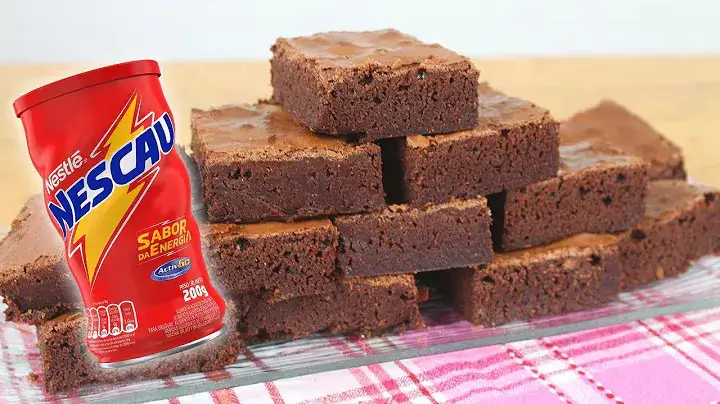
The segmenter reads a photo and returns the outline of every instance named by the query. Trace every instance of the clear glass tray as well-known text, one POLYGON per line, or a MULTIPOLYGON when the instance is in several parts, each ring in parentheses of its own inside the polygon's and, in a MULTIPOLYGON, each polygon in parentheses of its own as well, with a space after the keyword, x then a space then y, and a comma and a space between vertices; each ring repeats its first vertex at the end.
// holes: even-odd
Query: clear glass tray
MULTIPOLYGON (((720 257, 713 256, 701 259, 685 274, 678 278, 659 282, 649 287, 621 295, 617 301, 604 307, 555 317, 543 318, 528 322, 517 322, 494 328, 473 327, 439 299, 434 299, 423 304, 422 312, 428 326, 426 329, 378 338, 365 339, 358 337, 331 335, 317 335, 303 340, 264 344, 253 346, 234 364, 221 371, 134 383, 122 386, 95 386, 83 388, 70 396, 57 396, 87 402, 143 402, 315 373, 516 341, 555 335, 670 314, 720 306, 720 257)), ((0 386, 5 391, 21 391, 23 401, 35 403, 56 399, 45 395, 39 385, 30 382, 27 376, 33 369, 40 369, 40 359, 36 348, 33 328, 0 320, 3 354, 0 370, 0 386)))

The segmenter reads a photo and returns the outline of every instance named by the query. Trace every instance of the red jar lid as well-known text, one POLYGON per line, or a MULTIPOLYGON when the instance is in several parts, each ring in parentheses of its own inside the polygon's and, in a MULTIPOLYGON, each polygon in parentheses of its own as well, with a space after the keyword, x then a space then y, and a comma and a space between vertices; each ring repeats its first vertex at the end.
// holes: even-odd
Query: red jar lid
POLYGON ((39 104, 61 96, 70 93, 89 87, 120 79, 136 76, 150 74, 160 76, 160 69, 158 63, 153 60, 139 60, 109 66, 89 71, 60 80, 38 88, 18 98, 13 104, 15 112, 18 117, 27 110, 39 104))

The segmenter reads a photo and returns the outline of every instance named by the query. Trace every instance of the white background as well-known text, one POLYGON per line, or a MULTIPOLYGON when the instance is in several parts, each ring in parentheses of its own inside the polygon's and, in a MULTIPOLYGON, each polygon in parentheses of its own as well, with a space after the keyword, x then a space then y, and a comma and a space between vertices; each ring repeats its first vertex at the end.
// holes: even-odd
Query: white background
POLYGON ((471 1, 417 0, 413 1, 371 0, 336 1, 326 0, 227 0, 0 0, 0 63, 17 63, 91 61, 109 62, 147 57, 164 60, 221 59, 265 59, 269 57, 269 47, 277 36, 294 36, 329 30, 355 30, 394 27, 415 35, 426 41, 441 43, 464 54, 475 56, 525 56, 648 53, 701 53, 720 52, 720 0, 481 0, 471 1))

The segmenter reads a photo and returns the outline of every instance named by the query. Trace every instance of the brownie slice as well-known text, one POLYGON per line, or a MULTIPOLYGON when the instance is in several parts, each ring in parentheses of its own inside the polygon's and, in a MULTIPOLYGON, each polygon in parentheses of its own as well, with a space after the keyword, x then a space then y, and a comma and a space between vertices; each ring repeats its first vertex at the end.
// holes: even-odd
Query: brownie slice
MULTIPOLYGON (((328 219, 290 223, 274 222, 247 225, 229 224, 201 224, 205 257, 213 283, 227 296, 253 292, 279 299, 298 295, 328 293, 336 282, 335 267, 338 232, 328 219)), ((62 245, 58 243, 54 256, 51 246, 57 236, 43 210, 42 200, 38 197, 30 200, 13 225, 13 233, 0 243, 0 257, 3 263, 13 261, 13 265, 3 265, 0 271, 0 293, 8 306, 5 317, 9 320, 37 324, 69 311, 84 309, 80 294, 62 255, 62 245)))
POLYGON ((591 139, 604 142, 608 148, 613 148, 623 153, 641 158, 651 165, 649 171, 651 179, 685 179, 686 175, 683 157, 681 149, 654 129, 646 122, 639 117, 623 107, 611 101, 604 101, 596 106, 578 113, 562 124, 560 133, 561 143, 574 143, 578 141, 591 139))
POLYGON ((527 186, 519 190, 491 196, 489 203, 494 218, 493 227, 496 248, 507 251, 548 243, 581 233, 616 233, 630 228, 643 220, 644 198, 648 181, 647 165, 637 158, 597 147, 595 143, 584 141, 570 145, 560 146, 561 167, 557 177, 527 186))
POLYGON ((421 272, 491 262, 493 254, 490 227, 491 218, 485 197, 469 200, 462 200, 416 208, 405 205, 392 205, 382 212, 337 217, 332 219, 340 234, 340 245, 338 253, 338 267, 344 275, 350 277, 421 272))
POLYGON ((497 253, 493 262, 489 265, 469 267, 440 272, 445 290, 466 319, 475 325, 496 326, 512 321, 566 313, 598 306, 613 300, 618 292, 618 251, 615 245, 617 238, 613 236, 582 234, 553 244, 507 253, 497 253))
POLYGON ((705 186, 690 184, 680 180, 653 181, 649 184, 644 221, 626 234, 619 246, 622 265, 620 280, 621 289, 626 290, 647 284, 655 280, 676 276, 687 271, 691 262, 707 254, 720 252, 720 192, 705 186))
POLYGON ((228 295, 260 292, 268 292, 278 299, 289 297, 325 293, 331 290, 336 280, 335 273, 336 250, 338 243, 338 232, 328 219, 289 223, 273 222, 243 225, 235 224, 215 224, 202 226, 204 252, 207 263, 213 278, 213 284, 228 295))
POLYGON ((42 362, 42 381, 46 392, 52 394, 95 383, 123 383, 140 380, 155 379, 183 374, 219 370, 235 362, 245 344, 237 330, 237 317, 234 305, 229 301, 225 323, 227 327, 225 334, 190 350, 141 364, 118 369, 101 369, 95 357, 87 350, 85 340, 87 322, 83 313, 68 313, 37 326, 38 345, 42 362))
POLYGON ((240 327, 243 338, 250 342, 260 342, 285 339, 299 339, 318 332, 345 333, 351 332, 366 335, 378 335, 390 330, 399 331, 424 327, 418 306, 418 293, 412 274, 340 280, 330 294, 298 297, 279 301, 266 300, 249 294, 242 296, 237 304, 243 314, 240 327))
POLYGON ((480 83, 478 92, 479 108, 475 129, 440 136, 409 136, 404 139, 391 139, 382 143, 384 160, 389 168, 384 173, 389 200, 394 203, 410 201, 419 204, 430 202, 443 202, 453 198, 471 198, 520 188, 555 176, 559 167, 558 146, 558 122, 545 110, 528 101, 507 96, 484 83, 480 83))
POLYGON ((240 222, 244 223, 273 220, 289 221, 304 218, 372 211, 384 206, 384 195, 382 185, 380 148, 372 143, 355 147, 339 139, 315 134, 295 123, 281 107, 265 103, 254 105, 228 106, 208 111, 192 110, 192 146, 199 168, 210 222, 240 222))
POLYGON ((473 128, 476 122, 477 106, 476 90, 479 73, 470 60, 437 44, 426 44, 411 36, 390 29, 364 32, 330 32, 295 38, 279 38, 272 47, 271 71, 274 101, 283 105, 299 124, 321 133, 351 135, 351 140, 364 141, 415 134, 444 133, 473 128))
POLYGON ((63 242, 49 219, 42 195, 35 195, 29 199, 12 223, 10 232, 0 243, 0 293, 8 307, 5 312, 7 321, 20 321, 34 324, 53 317, 72 308, 83 307, 79 290, 65 261, 63 242))

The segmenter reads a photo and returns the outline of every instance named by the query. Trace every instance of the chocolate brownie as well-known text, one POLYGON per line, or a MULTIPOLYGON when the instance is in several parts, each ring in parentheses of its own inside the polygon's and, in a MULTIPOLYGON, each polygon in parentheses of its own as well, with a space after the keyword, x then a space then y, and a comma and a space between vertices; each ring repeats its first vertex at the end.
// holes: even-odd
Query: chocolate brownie
POLYGON ((281 107, 266 103, 254 105, 228 106, 208 111, 192 110, 192 146, 200 171, 208 217, 211 222, 254 222, 272 220, 286 221, 330 215, 373 211, 385 205, 382 185, 380 148, 372 143, 355 147, 339 139, 315 134, 295 123, 281 107))
POLYGON ((29 199, 12 223, 10 232, 0 243, 0 293, 8 307, 5 312, 8 321, 20 321, 35 324, 76 307, 81 303, 80 293, 70 270, 66 264, 62 240, 51 223, 45 208, 42 195, 35 195, 29 199))
POLYGON ((443 202, 453 198, 470 198, 518 188, 556 176, 558 168, 558 123, 547 111, 526 100, 510 97, 492 88, 485 83, 480 83, 478 92, 479 109, 475 128, 467 131, 435 136, 409 136, 403 139, 392 139, 382 142, 384 160, 389 168, 384 172, 389 201, 395 203, 410 201, 414 203, 443 202))
POLYGON ((649 171, 651 179, 685 179, 686 175, 683 157, 681 149, 654 129, 646 122, 639 117, 623 107, 611 101, 605 101, 594 107, 578 113, 562 124, 560 133, 561 143, 574 143, 578 141, 592 139, 596 141, 604 141, 608 147, 614 148, 623 153, 641 158, 651 165, 649 171))
POLYGON ((261 299, 248 294, 241 296, 237 304, 243 314, 240 327, 243 338, 250 342, 260 342, 282 339, 299 339, 318 332, 344 332, 361 333, 365 335, 377 335, 390 330, 400 331, 424 326, 418 307, 418 292, 412 275, 394 275, 340 280, 330 294, 298 297, 280 301, 261 299))
MULTIPOLYGON (((329 292, 335 282, 335 266, 338 232, 328 219, 290 223, 274 222, 247 225, 229 224, 201 224, 205 257, 213 284, 228 296, 251 292, 282 299, 289 295, 321 294, 329 292)), ((80 310, 84 307, 75 283, 62 255, 62 244, 51 247, 57 235, 43 209, 42 201, 39 196, 31 199, 16 220, 10 235, 0 243, 0 258, 4 264, 0 270, 0 293, 8 306, 5 317, 9 320, 38 324, 70 310, 80 310)))
POLYGON ((627 232, 619 246, 622 268, 620 275, 620 287, 624 290, 647 284, 655 280, 676 276, 686 271, 693 261, 707 254, 720 252, 720 192, 705 186, 690 184, 680 180, 653 181, 649 185, 644 220, 638 226, 627 232))
POLYGON ((204 254, 213 280, 213 284, 227 295, 234 295, 261 291, 270 293, 278 299, 282 299, 288 296, 296 296, 325 293, 331 290, 335 281, 335 264, 338 241, 338 232, 328 219, 289 223, 273 222, 243 225, 237 224, 215 224, 202 226, 204 254))
POLYGON ((516 191, 511 191, 490 197, 489 203, 493 216, 493 232, 496 248, 507 251, 548 243, 581 233, 615 233, 628 229, 641 221, 643 216, 645 191, 648 181, 647 165, 638 158, 605 149, 590 141, 583 141, 578 143, 560 146, 561 167, 557 177, 527 186, 516 191))
POLYGON ((493 262, 489 265, 469 267, 440 272, 445 291, 467 320, 476 325, 494 326, 517 320, 521 320, 550 315, 556 315, 598 306, 611 301, 618 293, 618 255, 615 236, 582 234, 549 245, 506 253, 497 253, 493 262))
POLYGON ((118 369, 101 369, 95 357, 87 351, 85 340, 87 321, 82 313, 68 313, 37 326, 38 345, 42 362, 42 379, 45 390, 50 394, 70 390, 77 387, 94 383, 124 383, 138 380, 155 379, 183 374, 219 370, 235 362, 245 344, 237 330, 237 317, 233 303, 229 301, 225 322, 227 329, 225 334, 196 348, 146 363, 118 369))
POLYGON ((279 38, 272 47, 271 71, 274 101, 283 105, 299 124, 321 133, 349 135, 350 140, 367 141, 413 134, 445 133, 473 128, 476 122, 477 106, 476 90, 479 73, 470 60, 437 44, 426 44, 411 36, 390 29, 364 32, 330 32, 295 38, 279 38))
POLYGON ((451 268, 473 264, 483 264, 491 261, 493 254, 490 227, 491 218, 485 197, 469 200, 462 200, 416 208, 405 205, 393 205, 381 212, 335 217, 333 221, 340 234, 340 246, 338 252, 338 268, 348 277, 411 273, 451 268))

